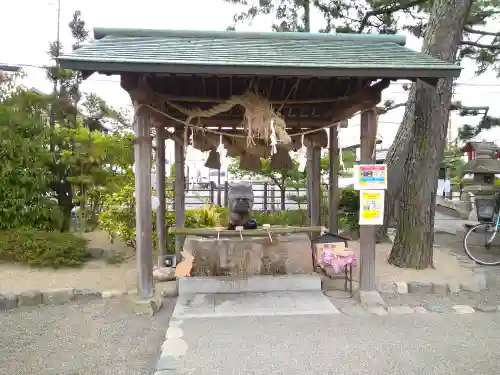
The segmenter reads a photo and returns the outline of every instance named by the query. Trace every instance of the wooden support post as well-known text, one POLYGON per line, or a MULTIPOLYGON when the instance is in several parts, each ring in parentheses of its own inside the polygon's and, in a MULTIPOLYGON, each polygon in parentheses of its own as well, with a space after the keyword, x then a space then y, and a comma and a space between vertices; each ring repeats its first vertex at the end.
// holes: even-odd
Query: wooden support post
MULTIPOLYGON (((376 240, 376 227, 372 225, 360 225, 360 291, 371 291, 376 290, 375 279, 375 262, 376 240)), ((361 152, 361 164, 375 164, 375 149, 377 126, 377 116, 376 109, 374 108, 361 113, 361 132, 360 136, 361 152)))
POLYGON ((166 176, 165 165, 165 129, 162 127, 158 127, 156 133, 156 194, 159 201, 159 206, 157 210, 157 235, 158 257, 158 267, 165 267, 166 253, 166 203, 165 180, 166 176))
MULTIPOLYGON (((185 180, 184 157, 184 145, 176 142, 175 145, 175 185, 174 183, 175 191, 175 218, 176 222, 175 225, 179 227, 184 227, 185 221, 185 180)), ((184 244, 185 236, 176 236, 175 246, 176 252, 176 259, 178 263, 181 259, 181 253, 184 244)))
POLYGON ((338 219, 339 221, 338 212, 339 200, 340 196, 338 190, 339 162, 338 133, 338 126, 334 126, 329 128, 329 175, 328 208, 328 226, 330 233, 334 234, 338 233, 338 219))
MULTIPOLYGON (((307 166, 308 188, 308 210, 310 218, 310 226, 321 226, 321 191, 320 187, 321 181, 320 165, 321 153, 321 148, 310 145, 307 150, 307 166)), ((311 240, 317 239, 317 234, 312 233, 311 240)))
POLYGON ((136 253, 138 276, 138 293, 141 298, 149 298, 153 297, 153 252, 152 229, 152 205, 151 166, 152 148, 150 134, 150 126, 149 117, 135 113, 135 126, 136 142, 134 146, 135 170, 136 223, 136 253))

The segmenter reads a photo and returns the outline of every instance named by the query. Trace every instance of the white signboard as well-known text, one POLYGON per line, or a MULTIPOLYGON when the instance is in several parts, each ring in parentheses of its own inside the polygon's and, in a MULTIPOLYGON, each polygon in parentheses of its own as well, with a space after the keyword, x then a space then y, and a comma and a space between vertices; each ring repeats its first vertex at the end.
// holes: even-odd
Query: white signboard
POLYGON ((384 206, 385 190, 360 190, 360 201, 359 224, 362 225, 382 225, 384 217, 384 206))
POLYGON ((369 164, 365 165, 354 165, 354 188, 357 190, 373 190, 377 189, 383 190, 387 189, 387 165, 383 164, 369 164))

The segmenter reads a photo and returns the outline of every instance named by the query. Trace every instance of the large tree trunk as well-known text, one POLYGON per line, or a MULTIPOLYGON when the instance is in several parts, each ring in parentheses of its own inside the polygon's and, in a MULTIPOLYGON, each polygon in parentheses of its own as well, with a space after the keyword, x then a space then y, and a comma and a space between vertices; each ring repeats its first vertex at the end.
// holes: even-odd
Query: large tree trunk
MULTIPOLYGON (((453 83, 453 79, 441 79, 436 88, 424 82, 418 82, 415 86, 415 100, 412 106, 413 114, 408 137, 407 152, 401 169, 404 173, 399 198, 396 238, 388 262, 394 266, 421 269, 432 266, 433 259, 434 219, 438 172, 445 145, 453 83)), ((464 24, 473 0, 435 0, 430 16, 424 39, 424 48, 432 55, 448 61, 455 60, 464 24)))
MULTIPOLYGON (((383 239, 386 235, 387 229, 396 223, 400 210, 399 206, 401 189, 405 175, 404 163, 409 152, 409 147, 412 143, 410 136, 415 120, 415 99, 417 84, 412 84, 409 94, 404 116, 401 125, 389 150, 386 159, 390 181, 385 197, 384 224, 377 231, 377 239, 383 239)), ((430 20, 424 38, 422 52, 435 56, 443 60, 453 62, 455 61, 462 33, 462 28, 470 8, 472 1, 454 1, 445 4, 445 1, 438 0, 431 12, 430 20), (461 9, 453 9, 451 4, 460 4, 461 9)), ((439 95, 439 90, 432 95, 439 95)))

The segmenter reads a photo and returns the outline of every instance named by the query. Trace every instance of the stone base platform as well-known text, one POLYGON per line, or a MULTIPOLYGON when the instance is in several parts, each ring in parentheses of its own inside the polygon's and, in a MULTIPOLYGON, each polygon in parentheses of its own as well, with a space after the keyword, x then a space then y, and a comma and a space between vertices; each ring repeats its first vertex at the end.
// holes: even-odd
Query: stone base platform
POLYGON ((179 296, 198 294, 243 293, 293 291, 321 291, 321 278, 319 274, 310 274, 282 275, 277 276, 263 275, 258 275, 246 277, 237 276, 189 277, 179 278, 178 285, 179 296))
POLYGON ((338 314, 338 309, 325 297, 321 291, 283 291, 281 292, 255 293, 227 294, 205 294, 183 295, 178 297, 172 317, 174 319, 211 318, 252 316, 323 315, 338 314))

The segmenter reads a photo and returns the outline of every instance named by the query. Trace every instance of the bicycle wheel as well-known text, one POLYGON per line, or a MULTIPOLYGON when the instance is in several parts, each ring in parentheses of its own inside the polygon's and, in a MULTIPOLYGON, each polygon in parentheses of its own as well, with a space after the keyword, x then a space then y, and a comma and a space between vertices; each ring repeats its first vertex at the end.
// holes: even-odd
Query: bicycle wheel
POLYGON ((464 237, 463 243, 464 249, 468 256, 477 263, 483 265, 500 265, 500 233, 493 223, 482 223, 472 227, 466 234, 464 237))

